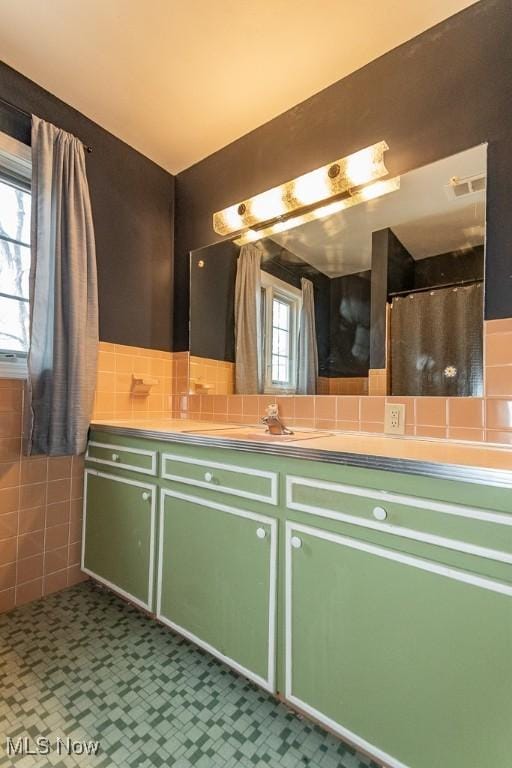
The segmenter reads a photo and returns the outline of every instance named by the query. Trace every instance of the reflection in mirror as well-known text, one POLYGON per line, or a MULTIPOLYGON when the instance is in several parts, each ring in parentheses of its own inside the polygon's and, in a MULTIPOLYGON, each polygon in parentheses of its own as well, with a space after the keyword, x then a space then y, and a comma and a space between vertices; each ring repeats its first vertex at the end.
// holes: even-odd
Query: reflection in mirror
POLYGON ((398 190, 241 247, 228 240, 191 253, 190 353, 192 391, 218 393, 374 394, 452 396, 482 395, 483 374, 482 358, 486 185, 486 145, 482 145, 402 175, 398 190))

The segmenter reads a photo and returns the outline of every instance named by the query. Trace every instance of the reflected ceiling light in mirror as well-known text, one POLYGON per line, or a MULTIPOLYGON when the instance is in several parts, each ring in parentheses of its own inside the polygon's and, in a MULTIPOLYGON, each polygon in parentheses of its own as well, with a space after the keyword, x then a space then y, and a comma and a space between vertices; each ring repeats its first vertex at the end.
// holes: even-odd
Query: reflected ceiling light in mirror
POLYGON ((258 229, 249 229, 234 240, 235 245, 242 245, 264 239, 312 221, 322 219, 364 202, 372 200, 400 189, 400 176, 386 180, 378 181, 344 198, 296 216, 291 217, 283 221, 279 221, 269 226, 258 229))
POLYGON ((327 201, 329 198, 348 193, 354 188, 374 181, 386 175, 387 171, 384 161, 384 152, 388 150, 388 144, 382 141, 322 167, 223 210, 213 215, 213 228, 219 235, 229 235, 281 217, 303 208, 327 201))

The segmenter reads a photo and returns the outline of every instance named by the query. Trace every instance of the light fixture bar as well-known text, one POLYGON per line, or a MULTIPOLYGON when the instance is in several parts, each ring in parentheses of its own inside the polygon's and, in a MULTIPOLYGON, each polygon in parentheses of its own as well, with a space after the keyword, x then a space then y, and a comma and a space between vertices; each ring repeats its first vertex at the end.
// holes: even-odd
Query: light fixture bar
POLYGON ((219 235, 227 235, 242 231, 248 228, 274 220, 298 210, 315 205, 381 178, 388 173, 384 161, 384 152, 388 150, 388 145, 384 140, 336 161, 225 209, 213 214, 213 228, 219 235))
POLYGON ((234 242, 239 246, 260 240, 286 231, 306 223, 324 218, 366 201, 374 199, 400 189, 400 176, 390 179, 377 181, 342 199, 337 200, 304 213, 277 222, 269 226, 258 229, 249 229, 241 234, 234 242))

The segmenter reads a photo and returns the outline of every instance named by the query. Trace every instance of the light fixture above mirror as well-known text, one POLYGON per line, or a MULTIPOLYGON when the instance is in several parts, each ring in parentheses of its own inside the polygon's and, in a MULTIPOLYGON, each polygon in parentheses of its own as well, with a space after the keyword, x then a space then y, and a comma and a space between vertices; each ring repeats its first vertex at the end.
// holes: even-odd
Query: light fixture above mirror
POLYGON ((399 178, 383 181, 377 181, 388 174, 384 161, 384 153, 389 147, 384 140, 361 150, 225 209, 213 214, 213 228, 220 236, 241 232, 240 243, 249 242, 269 234, 270 227, 265 227, 265 235, 251 228, 274 222, 272 231, 277 232, 331 213, 331 206, 336 206, 337 211, 399 188, 399 178), (297 211, 303 212, 300 216, 290 217, 297 211), (328 213, 321 213, 325 208, 328 213))

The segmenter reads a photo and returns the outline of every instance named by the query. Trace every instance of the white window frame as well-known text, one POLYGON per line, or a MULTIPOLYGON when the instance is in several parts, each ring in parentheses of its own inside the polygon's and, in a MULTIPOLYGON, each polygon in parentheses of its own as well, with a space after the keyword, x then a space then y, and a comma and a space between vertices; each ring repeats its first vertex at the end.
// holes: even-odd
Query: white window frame
MULTIPOLYGON (((0 132, 0 167, 14 171, 29 182, 31 181, 31 148, 5 133, 0 132)), ((28 375, 27 362, 27 353, 0 349, 0 378, 11 379, 26 379, 28 375)))
POLYGON ((261 270, 261 285, 264 303, 264 327, 262 331, 262 359, 264 370, 263 381, 265 394, 296 394, 297 386, 298 343, 300 316, 302 304, 302 291, 263 270, 261 270), (272 317, 273 299, 282 297, 292 308, 290 315, 290 364, 291 381, 285 385, 281 385, 272 381, 272 317))

